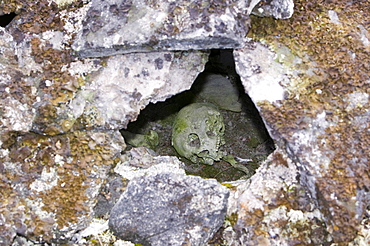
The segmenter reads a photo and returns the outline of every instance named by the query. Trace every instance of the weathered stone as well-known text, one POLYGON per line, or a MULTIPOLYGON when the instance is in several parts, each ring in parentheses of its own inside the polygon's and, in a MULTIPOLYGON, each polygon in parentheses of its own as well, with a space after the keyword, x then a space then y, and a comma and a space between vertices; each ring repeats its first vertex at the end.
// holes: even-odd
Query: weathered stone
MULTIPOLYGON (((137 147, 124 152, 120 157, 120 162, 115 167, 106 180, 106 183, 103 187, 98 197, 98 201, 94 209, 94 217, 103 218, 108 220, 110 212, 114 205, 116 204, 122 193, 126 188, 129 181, 133 179, 147 175, 153 175, 165 172, 174 174, 185 175, 184 164, 177 159, 179 158, 172 156, 159 156, 153 151, 145 147, 137 147)), ((108 221, 107 226, 108 228, 108 221)))
MULTIPOLYGON (((124 56, 110 57, 104 65, 98 60, 59 62, 52 58, 60 53, 59 49, 46 48, 42 51, 43 42, 48 43, 49 39, 27 38, 20 45, 16 45, 12 37, 7 31, 3 30, 4 34, 1 41, 3 51, 10 58, 2 61, 3 67, 1 71, 0 106, 2 129, 6 130, 26 132, 30 130, 39 133, 50 135, 64 133, 72 129, 78 129, 102 127, 113 129, 120 129, 136 118, 140 110, 150 102, 162 101, 178 92, 189 89, 199 72, 201 72, 206 61, 207 53, 203 52, 176 52, 137 54, 132 54, 124 56), (50 66, 43 55, 48 55, 49 62, 54 61, 55 70, 44 73, 40 72, 50 66), (36 63, 28 58, 36 49, 42 63, 36 63), (37 47, 28 48, 32 40, 37 43, 37 47), (51 78, 58 73, 59 79, 51 78), (63 70, 68 65, 69 70, 63 70), (16 57, 18 61, 11 61, 16 57), (178 78, 182 78, 180 83, 178 78), (17 80, 17 84, 12 83, 17 80)), ((48 34, 42 37, 49 38, 48 34)))
POLYGON ((289 245, 292 241, 303 242, 314 245, 320 245, 330 241, 330 237, 325 224, 325 220, 324 216, 316 206, 316 201, 310 198, 310 194, 304 186, 300 182, 299 169, 296 165, 288 156, 283 149, 277 148, 260 167, 254 175, 246 182, 237 181, 228 183, 231 188, 230 197, 234 197, 234 199, 229 199, 227 218, 233 226, 225 229, 224 236, 227 240, 226 245, 233 246, 244 246, 246 241, 250 245, 289 245))
POLYGON ((78 1, 76 0, 53 0, 53 2, 55 2, 58 6, 63 7, 68 5, 72 3, 78 1))
MULTIPOLYGON (((108 220, 110 212, 114 205, 116 204, 122 193, 127 186, 128 180, 117 174, 110 172, 108 176, 105 180, 105 182, 102 186, 98 196, 97 197, 97 202, 93 209, 94 213, 93 213, 92 217, 106 220, 106 229, 108 229, 108 220)), ((78 238, 77 234, 74 238, 78 238)), ((90 224, 94 222, 92 221, 90 224)))
MULTIPOLYGON (((293 161, 296 169, 298 186, 291 186, 292 190, 283 191, 280 199, 277 191, 273 206, 267 201, 259 202, 260 210, 251 201, 259 203, 246 192, 241 196, 237 231, 256 245, 261 243, 282 244, 291 240, 301 244, 350 243, 359 243, 368 244, 368 205, 370 201, 370 187, 369 158, 362 150, 370 148, 369 121, 370 114, 365 108, 369 108, 369 67, 362 64, 369 62, 368 44, 361 41, 361 28, 356 29, 369 16, 370 8, 363 9, 360 3, 339 2, 347 12, 337 13, 340 24, 332 21, 332 14, 329 10, 338 9, 337 3, 318 4, 308 1, 298 3, 295 14, 289 21, 281 22, 270 19, 256 18, 252 26, 251 38, 262 39, 267 48, 259 45, 247 44, 245 48, 235 51, 236 67, 246 91, 257 105, 275 143, 280 147, 272 157, 272 163, 286 165, 293 161), (290 202, 289 195, 298 198, 301 192, 305 194, 302 200, 310 206, 306 207, 290 202), (271 79, 265 66, 266 62, 279 69, 277 78, 271 79), (250 70, 248 64, 261 64, 260 81, 256 81, 258 74, 250 70), (356 30, 357 42, 349 42, 342 38, 356 30), (269 55, 258 58, 257 53, 269 55), (310 24, 301 24, 303 18, 310 24), (250 224, 251 220, 256 222, 251 228, 250 224), (261 85, 270 83, 270 88, 261 85), (279 229, 281 224, 285 225, 283 230, 279 229), (319 232, 314 230, 315 227, 321 228, 319 232), (271 86, 277 93, 271 93, 271 86), (317 7, 321 9, 320 13, 316 12, 317 7)), ((258 188, 257 194, 262 195, 267 191, 271 193, 271 182, 258 188)), ((252 176, 249 188, 253 188, 256 177, 252 176)))
POLYGON ((121 162, 118 163, 114 169, 114 172, 118 174, 124 178, 128 180, 150 174, 154 175, 159 173, 168 172, 179 174, 185 174, 184 165, 183 163, 179 161, 177 157, 171 156, 159 156, 153 151, 145 147, 137 147, 125 152, 121 157, 121 162))
POLYGON ((195 81, 192 89, 196 94, 197 97, 199 97, 198 100, 204 100, 213 104, 219 107, 219 108, 236 112, 241 112, 242 108, 242 104, 239 100, 239 91, 236 85, 232 84, 229 78, 219 74, 206 73, 202 73, 195 81))
MULTIPOLYGON (((152 1, 141 9, 128 8, 129 23, 138 23, 145 27, 131 35, 121 35, 127 38, 133 38, 128 46, 111 47, 115 33, 98 36, 96 42, 106 38, 107 42, 93 47, 84 46, 93 33, 84 36, 83 30, 92 31, 98 24, 106 24, 96 34, 117 26, 108 22, 114 14, 125 14, 125 6, 119 13, 112 4, 111 12, 102 9, 100 20, 93 16, 92 1, 52 0, 11 0, 0 3, 0 13, 16 12, 17 16, 6 28, 0 28, 0 199, 0 244, 9 245, 16 234, 20 235, 13 243, 18 245, 40 243, 55 239, 57 244, 65 243, 74 231, 84 229, 92 217, 92 209, 99 187, 103 183, 110 165, 117 164, 116 170, 127 176, 127 167, 141 169, 136 173, 156 173, 173 167, 174 172, 184 173, 176 157, 145 156, 124 161, 116 157, 124 147, 120 136, 105 129, 119 129, 136 118, 140 110, 150 102, 160 101, 189 88, 196 75, 202 69, 207 54, 194 52, 164 52, 93 59, 79 59, 70 46, 74 42, 81 55, 105 56, 114 52, 151 51, 177 48, 196 49, 242 47, 235 52, 238 72, 246 90, 259 109, 278 148, 249 181, 239 181, 231 184, 233 194, 227 219, 230 226, 224 229, 223 236, 226 245, 236 245, 247 242, 253 245, 282 245, 292 243, 307 245, 332 244, 369 245, 370 197, 369 159, 366 150, 370 149, 369 137, 369 34, 368 30, 369 6, 362 1, 296 1, 295 13, 289 20, 277 21, 272 18, 249 17, 252 10, 256 15, 285 18, 291 15, 292 1, 264 1, 257 6, 259 0, 222 2, 214 1, 198 1, 210 7, 183 1, 169 3, 152 1), (163 8, 164 15, 151 23, 137 14, 157 13, 155 4, 163 8), (140 79, 125 78, 123 72, 114 70, 126 67, 140 75, 140 79), (263 45, 244 44, 246 31, 250 38, 263 41, 263 45), (167 63, 165 54, 180 58, 167 63), (102 143, 100 136, 106 136, 107 143, 102 143), (158 165, 146 168, 152 161, 158 165), (139 92, 143 100, 136 100, 139 92), (170 76, 172 81, 162 82, 170 76), (170 69, 182 65, 181 69, 170 69), (111 72, 117 85, 110 77, 111 72), (170 6, 174 11, 168 14, 170 6)), ((114 2, 102 1, 101 7, 114 2)))
MULTIPOLYGON (((77 60, 72 56, 68 44, 78 27, 79 17, 84 11, 84 7, 64 12, 66 24, 62 30, 52 21, 60 21, 60 11, 52 4, 39 1, 39 5, 30 4, 26 9, 8 29, 0 28, 0 50, 2 55, 0 59, 0 165, 2 194, 0 244, 9 245, 16 234, 23 235, 36 242, 65 242, 78 229, 82 228, 91 219, 92 208, 96 201, 97 192, 112 164, 118 162, 115 158, 125 147, 122 137, 116 132, 105 131, 102 127, 106 120, 109 128, 121 128, 136 116, 147 103, 165 99, 179 92, 176 89, 187 90, 206 62, 207 52, 171 52, 152 54, 138 54, 123 58, 113 58, 106 60, 91 59, 77 60), (128 97, 123 93, 121 104, 133 106, 137 112, 133 114, 128 113, 114 118, 107 109, 111 107, 110 96, 108 86, 115 87, 114 83, 125 83, 124 89, 128 89, 128 97), (110 81, 109 72, 116 70, 110 66, 121 66, 123 62, 131 72, 129 76, 140 75, 142 80, 136 78, 137 86, 127 87, 129 79, 118 73, 115 81, 110 81), (46 18, 54 24, 48 26, 41 22, 39 26, 30 25, 27 21, 34 10, 41 19, 46 18), (92 103, 98 90, 95 86, 107 91, 100 93, 103 99, 96 100, 97 105, 92 103), (141 63, 154 71, 148 75, 145 67, 137 66, 141 58, 141 63), (103 119, 99 118, 100 112, 107 113, 103 119), (96 126, 100 127, 100 132, 92 131, 96 126), (183 74, 189 79, 186 83, 184 77, 179 81, 183 74), (100 80, 107 79, 108 85, 100 80), (143 82, 144 86, 137 89, 143 82), (106 67, 108 72, 102 72, 106 67), (131 95, 134 101, 130 102, 131 95), (74 133, 63 134, 69 131, 74 133), (31 131, 41 134, 29 133, 31 131)), ((25 3, 19 1, 13 7, 17 9, 25 3)), ((112 94, 121 97, 120 92, 112 89, 112 94)), ((118 110, 121 105, 116 105, 118 110)))
POLYGON ((241 47, 245 41, 245 36, 248 31, 249 19, 249 14, 258 1, 235 1, 231 0, 225 1, 202 0, 192 1, 155 1, 133 0, 128 1, 118 0, 103 1, 99 0, 93 0, 84 21, 83 28, 79 33, 73 48, 83 57, 100 57, 133 52, 145 52, 159 50, 202 50, 220 48, 234 48, 241 47))
POLYGON ((287 75, 288 71, 284 69, 283 65, 275 61, 275 54, 267 47, 260 43, 252 42, 248 42, 244 48, 234 51, 234 54, 236 66, 236 70, 240 76, 241 80, 246 92, 255 103, 261 101, 265 100, 273 103, 284 99, 285 94, 287 93, 287 89, 283 85, 289 82, 289 78, 287 75))
POLYGON ((36 102, 36 97, 38 78, 30 75, 41 71, 41 67, 31 58, 31 49, 26 46, 26 42, 31 40, 28 37, 23 44, 18 44, 12 35, 5 29, 0 26, 0 53, 1 51, 0 65, 0 123, 1 121, 0 130, 6 129, 11 131, 28 132, 31 128, 34 115, 34 111, 32 108, 32 104, 36 102))
POLYGON ((226 211, 226 207, 229 191, 215 180, 208 179, 206 180, 199 177, 166 173, 144 176, 131 181, 120 199, 111 211, 109 222, 109 226, 116 236, 122 239, 145 245, 182 245, 186 244, 195 245, 204 245, 220 227, 223 222, 226 211))
POLYGON ((1 189, 0 226, 0 245, 9 245, 17 233, 36 242, 49 242, 62 243, 68 241, 75 231, 84 227, 90 220, 99 190, 112 165, 116 163, 115 156, 120 153, 125 146, 122 136, 117 132, 77 132, 51 137, 29 133, 25 134, 9 133, 1 134, 0 143, 0 185, 1 189))
POLYGON ((207 52, 192 52, 194 51, 133 54, 123 56, 111 57, 104 61, 96 59, 76 60, 65 47, 65 43, 69 41, 69 33, 64 35, 59 31, 46 31, 39 35, 35 34, 30 35, 20 40, 15 40, 15 35, 20 31, 0 29, 3 34, 0 41, 1 50, 8 57, 0 61, 2 65, 0 73, 1 78, 0 97, 1 102, 0 106, 2 129, 7 130, 26 132, 30 130, 42 134, 54 135, 64 133, 74 129, 90 129, 98 127, 113 129, 120 129, 136 118, 140 110, 151 102, 162 101, 179 92, 189 89, 199 72, 203 70, 208 54, 207 52))
POLYGON ((140 112, 147 104, 162 101, 182 91, 189 89, 199 72, 203 70, 208 54, 204 52, 190 51, 188 52, 163 52, 141 53, 114 56, 107 59, 106 66, 88 78, 92 81, 85 85, 83 90, 79 92, 69 105, 72 114, 77 121, 76 128, 95 127, 102 127, 110 129, 120 129, 126 127, 129 122, 135 120, 140 112))
POLYGON ((261 17, 271 17, 271 16, 277 19, 287 19, 291 17, 294 11, 293 12, 294 5, 293 0, 261 0, 258 5, 253 9, 252 14, 254 14, 261 17))

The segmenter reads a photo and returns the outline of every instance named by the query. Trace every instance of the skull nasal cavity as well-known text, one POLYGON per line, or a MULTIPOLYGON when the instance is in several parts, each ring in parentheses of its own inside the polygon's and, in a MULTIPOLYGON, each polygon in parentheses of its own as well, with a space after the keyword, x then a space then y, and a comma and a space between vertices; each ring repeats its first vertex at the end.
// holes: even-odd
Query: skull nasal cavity
POLYGON ((189 136, 189 146, 197 148, 201 147, 200 146, 200 140, 198 135, 194 133, 191 133, 189 136))

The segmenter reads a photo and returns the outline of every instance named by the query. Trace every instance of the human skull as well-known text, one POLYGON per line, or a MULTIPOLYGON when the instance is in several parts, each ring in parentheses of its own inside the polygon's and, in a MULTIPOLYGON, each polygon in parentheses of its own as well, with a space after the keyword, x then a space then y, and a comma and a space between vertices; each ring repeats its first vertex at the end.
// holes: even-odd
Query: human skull
POLYGON ((222 115, 214 105, 207 103, 193 103, 181 109, 178 114, 174 122, 172 132, 172 144, 178 153, 180 155, 188 159, 194 163, 202 163, 212 165, 214 161, 220 160, 223 155, 219 148, 225 143, 224 138, 225 125, 224 124, 222 115))

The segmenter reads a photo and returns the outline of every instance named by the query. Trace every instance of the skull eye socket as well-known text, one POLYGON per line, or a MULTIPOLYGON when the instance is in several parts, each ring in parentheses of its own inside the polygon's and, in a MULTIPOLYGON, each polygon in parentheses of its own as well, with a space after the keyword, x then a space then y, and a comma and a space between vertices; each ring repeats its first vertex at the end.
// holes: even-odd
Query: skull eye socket
POLYGON ((199 148, 200 146, 200 140, 198 135, 194 133, 191 133, 188 137, 188 145, 191 147, 199 148))

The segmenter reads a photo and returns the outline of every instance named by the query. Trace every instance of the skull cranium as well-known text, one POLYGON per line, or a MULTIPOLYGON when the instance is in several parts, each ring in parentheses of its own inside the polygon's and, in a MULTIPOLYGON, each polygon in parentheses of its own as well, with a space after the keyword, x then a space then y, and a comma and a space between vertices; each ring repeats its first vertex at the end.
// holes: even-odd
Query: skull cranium
POLYGON ((173 125, 172 134, 172 144, 178 153, 182 156, 188 159, 194 163, 203 163, 212 165, 214 161, 220 160, 223 155, 219 148, 225 143, 224 138, 225 127, 221 113, 214 105, 207 103, 193 103, 180 110, 173 125))

